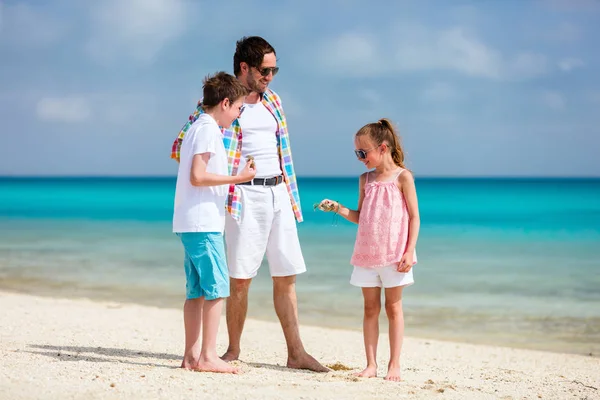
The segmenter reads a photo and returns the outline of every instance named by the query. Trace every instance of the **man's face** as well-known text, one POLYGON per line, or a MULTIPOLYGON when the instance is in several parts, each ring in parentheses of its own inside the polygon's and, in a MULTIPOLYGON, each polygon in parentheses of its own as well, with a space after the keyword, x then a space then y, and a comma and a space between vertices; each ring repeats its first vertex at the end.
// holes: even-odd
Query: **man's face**
POLYGON ((259 68, 251 67, 247 76, 246 81, 248 88, 252 91, 260 94, 264 93, 277 71, 276 66, 276 57, 274 53, 269 53, 264 55, 262 63, 259 68))

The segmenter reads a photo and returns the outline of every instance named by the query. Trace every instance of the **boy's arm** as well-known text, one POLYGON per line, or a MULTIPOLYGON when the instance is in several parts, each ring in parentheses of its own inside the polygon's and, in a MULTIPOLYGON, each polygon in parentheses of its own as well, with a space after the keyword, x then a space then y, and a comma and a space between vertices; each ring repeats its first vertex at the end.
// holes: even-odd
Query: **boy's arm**
POLYGON ((203 153, 199 154, 195 154, 192 160, 192 164, 190 174, 190 181, 193 186, 216 186, 228 184, 236 184, 249 181, 254 178, 256 171, 254 168, 250 168, 250 163, 243 169, 239 175, 235 176, 222 175, 210 173, 206 171, 207 166, 211 153, 203 153))
POLYGON ((352 210, 338 203, 338 214, 343 217, 347 220, 353 223, 358 224, 360 213, 362 206, 364 198, 364 187, 366 180, 366 173, 360 176, 359 181, 359 193, 358 210, 352 210))

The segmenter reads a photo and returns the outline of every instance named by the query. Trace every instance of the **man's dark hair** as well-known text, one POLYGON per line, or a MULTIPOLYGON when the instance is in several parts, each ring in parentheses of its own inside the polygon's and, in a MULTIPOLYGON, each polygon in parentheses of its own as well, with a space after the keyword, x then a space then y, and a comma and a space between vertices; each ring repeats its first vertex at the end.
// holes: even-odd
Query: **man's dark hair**
POLYGON ((226 98, 233 102, 247 95, 249 91, 237 78, 225 72, 221 71, 211 76, 207 76, 203 81, 203 94, 202 105, 206 112, 206 110, 216 106, 226 98))
POLYGON ((241 72, 240 62, 246 62, 250 67, 259 68, 261 65, 265 54, 273 53, 276 55, 275 49, 264 39, 258 36, 252 36, 250 37, 244 37, 236 42, 236 50, 233 59, 235 76, 239 76, 241 72))

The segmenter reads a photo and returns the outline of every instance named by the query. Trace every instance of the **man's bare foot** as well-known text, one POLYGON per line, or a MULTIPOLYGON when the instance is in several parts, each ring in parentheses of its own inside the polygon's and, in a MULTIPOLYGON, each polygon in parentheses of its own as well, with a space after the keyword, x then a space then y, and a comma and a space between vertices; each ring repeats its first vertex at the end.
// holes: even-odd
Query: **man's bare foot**
POLYGON ((372 378, 377 377, 377 365, 367 365, 367 366, 364 370, 359 373, 355 374, 357 377, 372 378))
POLYGON ((305 369, 310 370, 316 372, 328 372, 331 370, 324 366, 315 359, 310 355, 308 353, 304 353, 304 354, 296 358, 290 358, 288 355, 287 367, 295 369, 305 369))
POLYGON ((392 364, 390 363, 388 367, 388 372, 385 378, 384 379, 388 381, 400 382, 401 381, 400 370, 400 365, 396 364, 392 364))
POLYGON ((237 351, 231 350, 227 350, 221 357, 222 360, 226 362, 234 361, 239 359, 239 354, 240 354, 239 350, 237 351))
POLYGON ((214 358, 209 358, 201 357, 195 368, 192 370, 204 372, 227 373, 236 374, 240 373, 239 369, 231 366, 226 362, 215 356, 214 358))

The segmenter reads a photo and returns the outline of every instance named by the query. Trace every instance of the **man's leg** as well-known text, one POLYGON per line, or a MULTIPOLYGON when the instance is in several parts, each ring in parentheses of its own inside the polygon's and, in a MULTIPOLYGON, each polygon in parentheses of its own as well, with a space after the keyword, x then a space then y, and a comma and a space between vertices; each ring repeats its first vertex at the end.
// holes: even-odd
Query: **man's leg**
POLYGON ((222 356, 222 360, 229 361, 238 359, 240 354, 240 344, 248 307, 248 293, 252 278, 256 276, 264 257, 273 216, 272 195, 269 188, 248 186, 240 187, 243 206, 242 215, 239 221, 233 219, 230 215, 226 215, 225 236, 227 247, 227 258, 230 280, 230 294, 226 303, 226 316, 229 339, 228 351, 222 356))
POLYGON ((248 292, 252 279, 240 279, 230 278, 230 285, 231 293, 226 303, 226 317, 229 340, 229 345, 227 351, 221 358, 226 361, 231 361, 239 359, 241 337, 246 319, 248 306, 248 292))
POLYGON ((297 300, 295 287, 296 275, 282 277, 273 277, 273 294, 275 309, 282 327, 287 346, 288 352, 287 366, 290 368, 303 369, 307 369, 318 372, 327 372, 330 370, 322 365, 305 351, 300 337, 297 307, 297 300))
POLYGON ((327 372, 328 370, 305 351, 300 337, 299 330, 296 289, 295 290, 296 275, 305 272, 306 268, 300 246, 295 218, 285 184, 281 184, 272 189, 274 197, 274 216, 267 246, 267 257, 271 274, 273 278, 273 294, 275 310, 280 321, 286 341, 288 352, 287 366, 291 368, 308 369, 319 372, 327 372))

